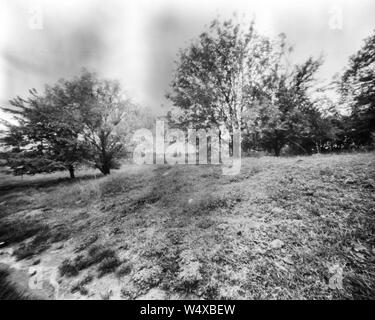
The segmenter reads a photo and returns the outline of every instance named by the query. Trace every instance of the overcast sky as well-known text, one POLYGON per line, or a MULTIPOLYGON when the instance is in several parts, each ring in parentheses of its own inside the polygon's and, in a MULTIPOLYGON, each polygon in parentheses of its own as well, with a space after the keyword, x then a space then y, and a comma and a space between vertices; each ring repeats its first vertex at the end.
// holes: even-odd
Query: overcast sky
POLYGON ((340 72, 347 62, 349 56, 360 48, 362 40, 375 29, 375 0, 369 0, 310 0, 268 0, 255 1, 247 0, 45 0, 38 1, 20 0, 0 0, 0 106, 6 106, 9 99, 17 95, 26 96, 29 88, 43 89, 44 83, 52 84, 60 78, 77 75, 83 67, 93 70, 106 77, 117 78, 136 100, 160 113, 170 104, 164 97, 169 86, 178 49, 182 48, 203 31, 206 24, 216 17, 229 18, 235 11, 240 16, 244 15, 250 19, 255 17, 258 30, 272 37, 284 31, 291 44, 295 46, 294 59, 299 62, 311 55, 318 56, 322 53, 326 59, 319 75, 322 79, 330 79, 336 72, 340 72), (41 20, 31 19, 37 12, 41 12, 41 20))

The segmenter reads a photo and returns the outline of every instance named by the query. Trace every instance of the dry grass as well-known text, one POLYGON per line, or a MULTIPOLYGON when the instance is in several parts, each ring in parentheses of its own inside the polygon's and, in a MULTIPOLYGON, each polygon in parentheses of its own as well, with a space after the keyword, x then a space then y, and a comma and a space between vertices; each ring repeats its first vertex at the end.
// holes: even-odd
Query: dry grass
POLYGON ((115 271, 117 267, 120 263, 113 250, 93 245, 88 251, 86 256, 81 254, 76 256, 73 260, 65 259, 59 267, 60 275, 70 277, 78 275, 80 271, 88 268, 94 265, 99 264, 98 271, 100 277, 107 273, 115 271))
MULTIPOLYGON (((98 282, 111 284, 107 289, 116 289, 111 277, 121 278, 121 297, 129 299, 146 296, 152 288, 160 290, 159 298, 256 299, 375 299, 375 217, 374 213, 375 195, 375 170, 374 153, 343 155, 319 155, 311 157, 275 158, 268 157, 244 159, 240 175, 234 176, 221 176, 221 168, 213 166, 149 166, 141 167, 127 166, 109 176, 35 188, 8 190, 0 199, 0 206, 5 207, 7 213, 1 223, 20 222, 28 211, 36 210, 40 213, 29 220, 39 225, 48 226, 51 233, 46 243, 53 243, 51 234, 58 233, 56 226, 64 226, 64 232, 68 237, 57 238, 56 242, 69 239, 73 250, 61 249, 69 257, 60 266, 61 275, 71 276, 61 278, 62 286, 70 284, 85 268, 101 277, 73 290, 85 294, 98 282), (342 270, 342 286, 334 288, 330 282, 334 276, 338 276, 337 270, 342 270), (92 247, 111 249, 111 255, 93 254, 92 247), (18 202, 26 192, 27 202, 18 202)), ((38 231, 33 229, 9 244, 19 248, 38 240, 38 231)), ((43 248, 44 255, 48 254, 50 248, 43 248)), ((40 253, 33 249, 33 256, 37 257, 40 253)))

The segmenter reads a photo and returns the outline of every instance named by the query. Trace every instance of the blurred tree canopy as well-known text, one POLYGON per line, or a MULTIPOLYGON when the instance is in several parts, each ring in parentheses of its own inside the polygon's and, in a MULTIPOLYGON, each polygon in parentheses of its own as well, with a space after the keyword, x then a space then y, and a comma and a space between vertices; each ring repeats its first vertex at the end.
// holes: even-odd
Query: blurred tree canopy
POLYGON ((180 52, 170 92, 167 96, 173 103, 173 107, 167 116, 172 126, 203 128, 225 126, 230 133, 235 128, 242 128, 242 145, 244 149, 260 149, 269 151, 278 156, 286 145, 294 153, 304 153, 321 152, 327 145, 327 141, 335 141, 338 130, 332 130, 332 117, 325 116, 316 100, 311 97, 319 90, 316 86, 315 75, 322 63, 322 59, 308 58, 305 62, 298 65, 291 64, 288 58, 293 49, 286 44, 286 36, 282 33, 277 39, 272 40, 257 33, 253 22, 245 28, 232 20, 222 21, 217 19, 189 46, 180 52))
POLYGON ((340 79, 339 91, 342 97, 342 103, 350 108, 350 117, 347 119, 349 123, 348 125, 350 129, 348 134, 353 143, 361 146, 370 144, 375 142, 375 55, 375 33, 364 40, 364 44, 360 50, 350 58, 348 66, 340 79))
POLYGON ((4 123, 8 128, 1 142, 8 150, 2 154, 6 161, 6 165, 10 167, 15 175, 68 170, 74 179, 74 171, 77 166, 84 163, 96 167, 105 175, 110 173, 110 168, 118 168, 118 159, 123 156, 130 141, 130 134, 147 119, 145 111, 135 105, 122 90, 118 82, 100 79, 93 73, 84 70, 81 75, 71 80, 62 79, 53 86, 46 86, 44 94, 38 94, 35 89, 30 90, 30 95, 26 100, 19 97, 10 101, 12 108, 3 108, 3 110, 12 113, 17 120, 18 124, 4 123))

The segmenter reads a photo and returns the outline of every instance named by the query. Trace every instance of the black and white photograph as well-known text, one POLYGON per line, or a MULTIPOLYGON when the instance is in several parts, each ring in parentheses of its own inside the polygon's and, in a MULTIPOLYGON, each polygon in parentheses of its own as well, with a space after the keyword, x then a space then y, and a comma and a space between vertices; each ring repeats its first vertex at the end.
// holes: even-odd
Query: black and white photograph
POLYGON ((368 0, 0 0, 0 300, 129 300, 123 303, 135 303, 137 316, 185 317, 198 315, 235 316, 239 309, 235 302, 269 300, 375 300, 375 1, 368 0))

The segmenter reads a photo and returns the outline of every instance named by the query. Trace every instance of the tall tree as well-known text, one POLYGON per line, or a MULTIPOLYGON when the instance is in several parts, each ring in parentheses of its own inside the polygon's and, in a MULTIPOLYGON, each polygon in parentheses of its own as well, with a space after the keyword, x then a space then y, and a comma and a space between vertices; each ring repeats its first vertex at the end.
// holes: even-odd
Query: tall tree
POLYGON ((81 127, 80 135, 88 151, 87 155, 92 163, 97 168, 105 175, 110 174, 110 169, 119 167, 118 159, 124 155, 126 142, 130 132, 137 122, 133 120, 137 113, 137 108, 130 100, 122 90, 120 84, 116 81, 99 79, 96 74, 84 70, 81 75, 71 80, 61 80, 56 91, 62 101, 66 101, 71 107, 71 114, 75 115, 73 122, 81 127))
POLYGON ((10 167, 16 175, 68 170, 71 178, 74 178, 74 171, 75 167, 84 161, 86 152, 84 144, 79 138, 79 133, 82 127, 76 122, 74 122, 68 105, 57 101, 53 89, 46 87, 45 95, 39 95, 35 89, 30 90, 30 95, 26 100, 18 97, 10 101, 12 108, 3 108, 3 110, 12 113, 17 120, 19 124, 4 123, 8 128, 1 141, 8 149, 3 155, 6 160, 6 165, 10 167))
POLYGON ((374 134, 375 122, 375 33, 364 40, 364 44, 360 50, 350 58, 348 67, 343 74, 340 83, 339 91, 342 96, 342 103, 348 105, 351 111, 352 131, 352 135, 357 145, 366 145, 371 143, 374 134))
POLYGON ((312 122, 314 117, 320 117, 320 113, 315 108, 311 99, 311 91, 314 81, 314 76, 322 62, 321 59, 316 59, 310 58, 300 65, 291 65, 288 60, 288 53, 292 50, 285 47, 285 39, 283 36, 278 43, 274 43, 274 49, 276 53, 273 59, 268 66, 268 71, 270 75, 263 83, 260 102, 254 113, 255 115, 250 123, 248 123, 248 131, 251 133, 255 131, 262 147, 278 156, 284 146, 288 145, 294 149, 298 149, 302 152, 307 153, 311 152, 310 148, 306 148, 306 141, 313 141, 312 136, 314 131, 312 122))
POLYGON ((2 156, 7 159, 6 165, 10 167, 15 174, 33 174, 41 172, 51 172, 61 170, 69 170, 70 176, 74 179, 74 170, 76 166, 84 162, 97 168, 105 175, 109 174, 111 169, 119 166, 118 161, 125 153, 131 142, 131 133, 148 119, 146 112, 132 103, 122 90, 118 82, 100 79, 93 73, 84 70, 81 75, 71 80, 62 79, 53 86, 46 86, 44 95, 38 95, 36 91, 31 89, 29 99, 17 98, 11 101, 13 107, 3 109, 14 114, 19 122, 16 126, 7 122, 8 129, 1 141, 8 149, 2 156))
POLYGON ((212 126, 218 126, 225 125, 230 133, 233 128, 241 128, 242 124, 241 117, 245 107, 250 104, 259 90, 260 86, 259 80, 267 60, 270 46, 269 41, 256 34, 252 23, 246 28, 241 28, 239 24, 230 20, 222 22, 216 19, 211 24, 207 31, 203 32, 196 41, 191 44, 188 48, 180 52, 179 58, 170 94, 167 97, 172 101, 175 108, 173 112, 169 112, 169 117, 173 122, 185 127, 206 128, 212 126))
POLYGON ((169 96, 175 108, 168 114, 170 122, 176 126, 203 128, 224 125, 230 133, 233 128, 244 130, 244 144, 250 146, 252 138, 258 140, 255 144, 271 151, 278 155, 284 146, 291 143, 303 149, 300 142, 307 133, 304 113, 312 112, 311 102, 308 94, 315 74, 321 64, 320 60, 309 59, 301 65, 290 66, 287 57, 291 50, 286 44, 285 35, 281 34, 277 39, 271 40, 258 34, 252 22, 246 29, 231 20, 222 22, 214 20, 206 32, 202 33, 196 41, 180 53, 171 92, 169 96))

